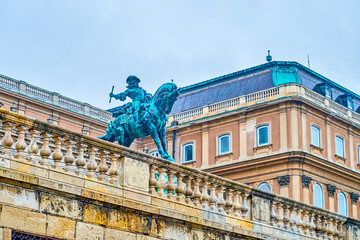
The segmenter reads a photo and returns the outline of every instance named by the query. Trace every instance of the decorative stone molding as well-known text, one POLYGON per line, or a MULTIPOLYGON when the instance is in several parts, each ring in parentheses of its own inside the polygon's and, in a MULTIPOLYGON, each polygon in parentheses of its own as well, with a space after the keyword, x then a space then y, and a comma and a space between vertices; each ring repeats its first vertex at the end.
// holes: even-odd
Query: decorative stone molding
POLYGON ((335 157, 335 162, 342 165, 345 165, 346 163, 347 158, 342 157, 336 154, 334 155, 335 157))
POLYGON ((313 154, 317 155, 321 157, 323 156, 323 150, 325 149, 316 146, 312 144, 310 144, 310 152, 313 154))
POLYGON ((337 188, 335 185, 327 184, 326 184, 329 198, 330 197, 334 197, 334 194, 337 188))
POLYGON ((272 144, 266 144, 268 145, 258 146, 253 148, 254 153, 255 155, 264 154, 270 154, 272 151, 272 144))
POLYGON ((311 184, 312 178, 305 175, 302 175, 301 178, 303 187, 305 188, 309 188, 309 187, 310 182, 311 184))
POLYGON ((231 161, 233 158, 233 152, 228 152, 230 153, 227 153, 215 156, 216 162, 218 163, 222 162, 231 161))
POLYGON ((277 179, 280 185, 280 187, 287 186, 289 185, 290 179, 290 175, 284 175, 282 176, 278 176, 277 179))
POLYGON ((352 204, 357 204, 359 198, 359 194, 358 194, 351 192, 350 195, 350 199, 351 197, 352 204))

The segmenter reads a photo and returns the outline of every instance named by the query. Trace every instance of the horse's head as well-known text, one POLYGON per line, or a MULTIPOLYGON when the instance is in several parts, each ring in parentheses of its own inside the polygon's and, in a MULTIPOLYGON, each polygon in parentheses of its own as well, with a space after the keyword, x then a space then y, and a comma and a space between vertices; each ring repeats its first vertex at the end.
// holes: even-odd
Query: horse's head
POLYGON ((166 83, 161 86, 158 89, 154 95, 152 99, 154 105, 158 110, 158 111, 162 113, 169 114, 177 98, 180 94, 180 93, 175 83, 166 83))

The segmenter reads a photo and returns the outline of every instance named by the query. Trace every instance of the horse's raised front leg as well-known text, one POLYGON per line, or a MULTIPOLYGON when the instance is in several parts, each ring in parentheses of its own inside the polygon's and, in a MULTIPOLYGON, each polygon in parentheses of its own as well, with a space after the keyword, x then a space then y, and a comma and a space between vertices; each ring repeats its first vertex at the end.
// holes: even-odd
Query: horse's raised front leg
POLYGON ((164 152, 162 156, 162 158, 167 159, 170 161, 174 162, 174 160, 169 154, 167 150, 166 142, 165 138, 166 132, 165 128, 163 128, 159 131, 159 135, 162 147, 164 152))
POLYGON ((149 131, 149 132, 155 143, 158 149, 160 155, 163 156, 164 153, 161 147, 160 142, 157 131, 156 130, 155 126, 151 123, 148 125, 150 130, 149 131))

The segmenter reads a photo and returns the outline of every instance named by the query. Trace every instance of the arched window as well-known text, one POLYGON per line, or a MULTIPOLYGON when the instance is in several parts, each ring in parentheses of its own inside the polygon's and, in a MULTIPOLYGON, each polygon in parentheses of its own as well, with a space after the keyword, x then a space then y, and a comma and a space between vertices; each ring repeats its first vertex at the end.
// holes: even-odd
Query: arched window
POLYGON ((185 164, 185 162, 189 162, 194 160, 194 144, 192 143, 187 143, 189 144, 184 144, 182 147, 182 160, 185 164))
POLYGON ((150 152, 150 155, 152 155, 156 157, 159 157, 159 153, 158 150, 157 150, 150 152))
POLYGON ((259 183, 258 189, 268 192, 271 192, 271 188, 269 183, 265 182, 264 182, 260 184, 259 183))
POLYGON ((311 126, 312 141, 312 145, 313 145, 320 148, 321 147, 320 138, 320 130, 319 128, 315 126, 311 126))
POLYGON ((336 137, 336 155, 341 156, 339 157, 344 157, 344 141, 341 137, 337 136, 336 137))
POLYGON ((314 206, 321 208, 323 208, 323 191, 320 185, 321 184, 316 183, 314 186, 313 190, 314 202, 314 206))
POLYGON ((257 146, 261 146, 269 144, 269 125, 262 125, 256 128, 256 144, 257 146))
POLYGON ((230 134, 224 134, 226 135, 222 135, 218 137, 218 155, 225 154, 230 152, 230 134))
POLYGON ((338 195, 338 213, 342 215, 347 216, 347 202, 345 194, 342 192, 341 191, 338 195))

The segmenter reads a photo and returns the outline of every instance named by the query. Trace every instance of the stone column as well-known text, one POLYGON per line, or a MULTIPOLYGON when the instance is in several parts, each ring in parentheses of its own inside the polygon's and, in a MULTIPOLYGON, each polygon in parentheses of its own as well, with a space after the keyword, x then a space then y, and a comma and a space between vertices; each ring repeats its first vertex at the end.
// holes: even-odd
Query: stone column
POLYGON ((310 204, 310 200, 311 196, 310 195, 310 191, 309 186, 312 180, 312 178, 304 175, 301 176, 303 191, 303 202, 309 204, 310 204))
POLYGON ((301 201, 301 192, 299 191, 301 187, 300 181, 301 183, 301 177, 298 175, 293 175, 292 178, 292 198, 297 201, 301 201))
POLYGON ((286 151, 288 146, 287 139, 287 112, 286 105, 281 103, 279 111, 280 117, 280 151, 286 151))
POLYGON ((246 148, 247 150, 246 131, 246 118, 241 118, 239 121, 239 148, 240 150, 239 159, 245 159, 247 157, 246 148))
POLYGON ((307 131, 309 130, 307 126, 307 111, 304 105, 301 110, 301 115, 302 133, 302 147, 303 151, 308 151, 307 135, 307 131))
POLYGON ((337 189, 335 185, 327 184, 326 187, 327 185, 327 189, 329 200, 329 210, 331 211, 335 211, 335 207, 334 196, 336 189, 337 189))
POLYGON ((278 176, 277 179, 280 185, 280 195, 285 197, 289 197, 289 187, 290 179, 290 175, 284 175, 282 176, 278 176))
POLYGON ((209 141, 208 130, 208 126, 206 125, 205 124, 202 128, 201 133, 202 131, 202 167, 205 167, 209 165, 209 141))
POLYGON ((356 219, 358 218, 358 210, 357 205, 359 197, 359 194, 358 194, 351 192, 350 195, 352 206, 352 216, 350 216, 356 219))
POLYGON ((291 144, 293 150, 298 150, 299 148, 299 133, 298 116, 297 105, 291 107, 291 144))
POLYGON ((328 116, 325 121, 326 123, 326 131, 327 147, 327 157, 329 161, 333 161, 332 156, 332 144, 331 127, 331 122, 328 116))

